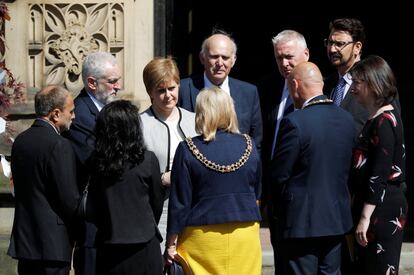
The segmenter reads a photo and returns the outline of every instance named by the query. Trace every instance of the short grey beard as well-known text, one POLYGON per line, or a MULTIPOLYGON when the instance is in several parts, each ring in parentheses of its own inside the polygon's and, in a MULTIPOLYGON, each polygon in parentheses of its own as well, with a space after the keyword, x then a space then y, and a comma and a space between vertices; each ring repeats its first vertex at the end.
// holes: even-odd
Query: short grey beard
POLYGON ((110 95, 110 93, 103 92, 99 91, 98 90, 95 94, 96 99, 105 105, 110 103, 111 102, 115 100, 115 97, 110 95))

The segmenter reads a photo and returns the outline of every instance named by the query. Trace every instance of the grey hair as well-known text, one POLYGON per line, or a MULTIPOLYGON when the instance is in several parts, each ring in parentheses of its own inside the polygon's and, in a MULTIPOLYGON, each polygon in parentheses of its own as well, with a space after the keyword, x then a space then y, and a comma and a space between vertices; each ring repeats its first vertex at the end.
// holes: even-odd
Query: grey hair
POLYGON ((85 86, 86 86, 88 77, 92 76, 96 78, 100 78, 105 76, 106 71, 106 66, 108 63, 113 66, 117 64, 118 63, 116 59, 111 53, 105 52, 95 52, 86 56, 86 57, 83 62, 82 69, 82 79, 85 86))
POLYGON ((43 117, 47 116, 55 109, 63 110, 66 102, 67 97, 71 94, 64 88, 60 86, 48 86, 36 93, 34 101, 35 101, 35 112, 37 117, 43 117))
POLYGON ((307 48, 307 44, 305 39, 303 35, 300 33, 296 31, 292 30, 284 30, 276 35, 276 36, 272 38, 272 42, 274 46, 280 43, 284 43, 292 40, 296 40, 298 43, 298 45, 305 49, 307 48))

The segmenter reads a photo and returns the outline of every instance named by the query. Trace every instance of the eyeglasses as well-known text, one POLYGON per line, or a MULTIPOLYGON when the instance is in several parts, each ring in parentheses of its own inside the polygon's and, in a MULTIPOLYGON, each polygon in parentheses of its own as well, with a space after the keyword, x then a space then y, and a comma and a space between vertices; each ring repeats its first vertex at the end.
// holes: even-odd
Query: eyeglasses
POLYGON ((324 39, 324 43, 325 47, 329 47, 334 46, 335 48, 336 49, 340 51, 341 50, 346 47, 346 46, 350 44, 355 43, 354 41, 345 42, 343 41, 335 41, 327 39, 324 39))

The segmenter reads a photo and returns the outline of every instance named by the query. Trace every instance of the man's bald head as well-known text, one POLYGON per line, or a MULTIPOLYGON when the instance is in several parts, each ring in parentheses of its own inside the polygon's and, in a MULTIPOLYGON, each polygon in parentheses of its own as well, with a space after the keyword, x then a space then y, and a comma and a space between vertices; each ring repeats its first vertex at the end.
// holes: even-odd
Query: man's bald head
POLYGON ((303 103, 309 98, 323 94, 323 78, 321 73, 318 67, 314 63, 310 62, 302 62, 295 67, 291 73, 289 77, 289 90, 292 98, 295 104, 295 108, 302 108, 303 103))
POLYGON ((292 72, 292 77, 299 80, 310 83, 316 83, 323 84, 323 78, 321 73, 319 69, 314 63, 310 62, 302 62, 295 67, 292 72))

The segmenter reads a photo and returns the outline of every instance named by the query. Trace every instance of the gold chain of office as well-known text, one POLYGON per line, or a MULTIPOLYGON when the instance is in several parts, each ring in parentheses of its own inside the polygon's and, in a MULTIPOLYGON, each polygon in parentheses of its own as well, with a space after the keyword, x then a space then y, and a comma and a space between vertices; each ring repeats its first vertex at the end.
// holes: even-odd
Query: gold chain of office
POLYGON ((329 99, 321 99, 323 100, 318 100, 309 102, 305 107, 306 109, 306 107, 318 104, 328 104, 333 103, 333 100, 329 99))
POLYGON ((237 162, 227 165, 221 165, 207 159, 198 149, 190 137, 185 139, 188 146, 193 155, 205 166, 208 168, 218 172, 225 173, 234 172, 240 168, 246 163, 249 158, 252 151, 252 142, 250 136, 244 134, 246 141, 246 148, 243 154, 237 162))

